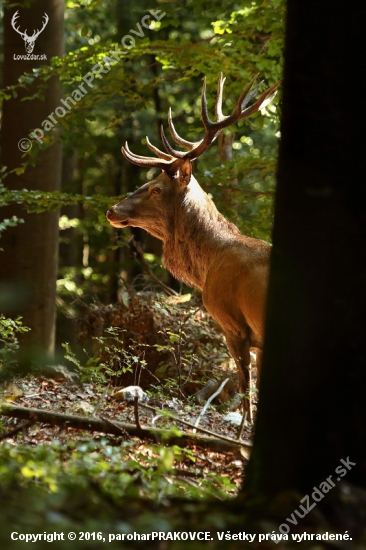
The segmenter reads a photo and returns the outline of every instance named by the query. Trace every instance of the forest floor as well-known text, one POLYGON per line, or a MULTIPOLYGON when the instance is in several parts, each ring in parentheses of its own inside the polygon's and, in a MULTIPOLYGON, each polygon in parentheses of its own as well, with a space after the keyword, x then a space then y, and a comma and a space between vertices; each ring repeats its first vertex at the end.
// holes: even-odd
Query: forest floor
MULTIPOLYGON (((251 450, 252 426, 234 424, 241 416, 237 409, 237 377, 220 331, 195 298, 185 296, 164 298, 145 292, 127 294, 120 304, 105 306, 96 303, 78 328, 87 341, 95 344, 87 348, 87 358, 83 364, 67 346, 65 358, 77 366, 77 375, 62 367, 49 377, 42 373, 19 376, 3 386, 1 395, 0 472, 0 547, 23 550, 27 544, 18 534, 63 533, 72 541, 52 539, 53 549, 74 548, 142 548, 144 544, 162 550, 169 548, 220 548, 267 547, 288 548, 299 543, 291 537, 305 532, 325 538, 301 541, 302 546, 316 550, 331 547, 364 550, 365 542, 329 540, 329 534, 345 532, 321 513, 319 506, 303 520, 290 525, 291 531, 287 542, 279 528, 284 518, 291 518, 303 495, 282 494, 276 502, 263 505, 260 494, 254 499, 244 498, 240 490, 251 450), (138 383, 141 387, 141 403, 122 392, 121 387, 138 383), (218 397, 206 408, 205 403, 214 392, 218 397), (197 540, 196 533, 209 538, 197 540), (10 540, 11 533, 17 533, 18 538, 10 540), (158 538, 147 538, 157 532, 158 538)), ((357 503, 363 501, 352 488, 345 487, 344 495, 357 503)), ((37 540, 37 548, 49 547, 49 542, 45 538, 37 540)))
MULTIPOLYGON (((171 446, 159 440, 132 436, 126 432, 116 436, 39 422, 35 414, 32 424, 24 426, 16 419, 8 417, 2 424, 2 440, 0 446, 0 547, 23 550, 27 543, 19 539, 20 534, 60 534, 76 536, 72 543, 65 539, 52 541, 53 548, 60 550, 64 548, 139 548, 146 546, 163 550, 170 548, 223 548, 263 547, 291 548, 295 542, 291 535, 305 532, 327 538, 319 541, 303 540, 301 546, 318 550, 331 547, 364 550, 364 541, 329 541, 329 534, 344 533, 344 529, 330 524, 318 510, 309 514, 302 524, 292 527, 288 542, 274 539, 281 535, 279 517, 284 513, 291 517, 291 512, 298 503, 299 495, 287 495, 272 509, 263 513, 253 504, 243 503, 239 489, 242 482, 246 461, 242 448, 218 453, 188 441, 183 447, 171 446), (205 540, 194 539, 196 533, 209 537, 205 540), (12 532, 18 539, 9 540, 12 532), (156 533, 156 539, 146 539, 156 533), (10 432, 20 426, 16 434, 10 432)), ((5 398, 15 407, 67 415, 71 418, 75 415, 97 416, 113 425, 117 422, 132 424, 136 421, 135 403, 114 399, 117 388, 104 389, 97 384, 68 385, 66 380, 46 378, 42 376, 28 376, 8 384, 5 398)), ((138 421, 144 426, 155 426, 160 422, 172 422, 163 414, 168 410, 181 419, 193 424, 202 410, 202 405, 156 396, 147 402, 162 414, 141 409, 138 421)), ((223 420, 223 415, 211 406, 199 424, 221 436, 235 439, 238 429, 223 420)), ((245 426, 243 436, 248 442, 252 434, 250 428, 245 426)), ((42 549, 50 543, 43 539, 37 541, 37 548, 42 549)))
MULTIPOLYGON (((5 473, 5 467, 13 470, 13 477, 0 476, 0 515, 2 519, 0 531, 0 547, 9 537, 6 531, 26 532, 55 531, 100 532, 124 533, 152 531, 191 531, 224 529, 230 516, 230 508, 241 485, 246 461, 240 446, 231 450, 217 452, 188 441, 182 449, 150 438, 134 437, 127 433, 116 436, 37 422, 25 424, 16 418, 3 418, 0 454, 0 471, 5 473), (108 481, 107 462, 114 473, 108 481), (212 513, 207 523, 208 504, 212 513)), ((135 423, 134 403, 113 398, 118 388, 109 387, 108 392, 98 384, 88 383, 72 385, 62 378, 55 379, 31 375, 13 381, 6 386, 3 396, 14 407, 72 415, 96 416, 109 422, 135 423)), ((200 405, 159 396, 150 398, 148 402, 155 410, 162 411, 163 416, 140 408, 139 419, 141 426, 156 426, 173 422, 163 414, 168 411, 183 420, 194 423, 203 409, 200 405)), ((215 407, 209 407, 200 421, 200 426, 230 439, 235 438, 239 427, 226 422, 215 407)), ((251 428, 245 425, 242 437, 249 441, 251 434, 251 428)), ((156 541, 148 545, 157 548, 167 548, 166 542, 156 541)), ((72 547, 89 547, 90 541, 80 541, 72 547)), ((23 548, 23 542, 11 543, 11 548, 23 548)), ((56 541, 52 547, 62 548, 62 544, 56 541)), ((122 543, 113 542, 111 547, 119 547, 122 543)), ((201 547, 196 540, 192 547, 201 547)))
MULTIPOLYGON (((134 402, 114 398, 119 388, 110 387, 107 393, 99 384, 85 383, 78 385, 70 385, 63 378, 56 379, 28 376, 11 383, 7 389, 8 398, 13 405, 70 415, 94 416, 95 408, 97 418, 129 424, 135 423, 134 402)), ((179 457, 179 476, 182 480, 186 472, 190 484, 194 484, 195 477, 204 480, 208 475, 230 480, 228 495, 234 496, 243 482, 243 468, 248 454, 243 452, 239 445, 232 450, 216 452, 188 442, 187 446, 191 450, 183 457, 179 457)), ((104 434, 87 432, 71 427, 62 427, 38 422, 3 440, 12 445, 26 444, 34 447, 56 440, 63 444, 69 442, 95 438, 99 439, 104 434)), ((155 411, 139 409, 139 423, 145 427, 167 427, 175 421, 163 416, 165 412, 172 412, 174 416, 191 424, 195 423, 202 410, 202 405, 187 403, 176 398, 152 397, 147 402, 155 411)), ((200 420, 199 427, 235 440, 240 427, 225 419, 226 415, 218 412, 217 408, 210 406, 200 420)), ((141 457, 145 454, 151 455, 151 445, 157 442, 150 439, 144 441, 127 433, 113 438, 113 444, 117 446, 119 441, 133 442, 130 452, 136 456, 136 450, 141 457)), ((9 417, 3 425, 3 432, 10 431, 18 424, 19 420, 9 417)), ((250 425, 245 424, 241 440, 250 443, 252 434, 250 425)), ((181 430, 193 431, 180 425, 181 430)))

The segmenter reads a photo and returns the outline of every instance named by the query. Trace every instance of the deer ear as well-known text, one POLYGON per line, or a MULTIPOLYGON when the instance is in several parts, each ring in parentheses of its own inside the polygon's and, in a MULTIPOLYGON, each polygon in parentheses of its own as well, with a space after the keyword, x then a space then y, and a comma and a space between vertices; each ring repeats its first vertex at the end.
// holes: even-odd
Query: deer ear
POLYGON ((191 179, 192 172, 192 168, 191 163, 189 159, 182 159, 178 158, 168 167, 166 171, 171 178, 174 178, 176 183, 183 187, 187 187, 191 179))
POLYGON ((185 159, 183 163, 180 165, 179 170, 177 174, 178 180, 180 185, 184 186, 188 186, 189 183, 191 179, 192 172, 192 168, 191 163, 189 159, 185 159))

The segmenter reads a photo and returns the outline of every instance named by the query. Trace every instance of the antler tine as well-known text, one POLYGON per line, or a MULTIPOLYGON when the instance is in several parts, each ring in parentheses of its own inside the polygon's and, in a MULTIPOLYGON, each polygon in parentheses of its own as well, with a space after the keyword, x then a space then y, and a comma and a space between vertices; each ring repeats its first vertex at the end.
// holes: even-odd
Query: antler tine
POLYGON ((168 122, 171 135, 175 143, 187 149, 189 152, 183 152, 173 149, 169 143, 165 135, 163 126, 161 126, 161 138, 167 153, 163 152, 152 144, 147 137, 147 146, 160 158, 144 157, 135 154, 130 151, 126 142, 125 147, 122 147, 122 152, 126 159, 135 164, 141 166, 148 166, 161 168, 163 170, 168 170, 170 166, 180 159, 188 159, 192 161, 202 155, 210 146, 223 129, 240 120, 248 117, 259 110, 272 101, 277 92, 276 89, 283 80, 280 80, 263 93, 257 101, 249 107, 245 108, 257 92, 263 81, 258 84, 252 91, 250 91, 259 75, 256 75, 246 87, 241 94, 231 115, 227 116, 223 115, 222 110, 222 106, 223 88, 225 80, 222 73, 220 73, 216 98, 215 108, 216 122, 211 121, 208 114, 206 92, 206 78, 204 78, 201 97, 201 116, 205 131, 203 139, 195 143, 186 140, 180 137, 176 131, 174 126, 170 108, 168 114, 168 122))
POLYGON ((48 23, 49 19, 48 15, 45 12, 43 16, 44 19, 42 28, 39 30, 34 31, 33 36, 34 36, 38 37, 44 29, 48 23))
POLYGON ((45 20, 44 19, 43 27, 44 29, 47 24, 48 24, 49 18, 49 16, 45 13, 44 12, 44 16, 43 16, 45 20))
POLYGON ((18 19, 19 15, 19 10, 17 10, 14 14, 12 18, 12 24, 15 24, 17 19, 18 19))
POLYGON ((12 26, 16 32, 18 32, 22 37, 26 36, 26 30, 24 33, 19 30, 19 27, 16 27, 17 20, 19 16, 19 11, 17 10, 14 14, 11 21, 12 26))
POLYGON ((226 78, 223 77, 223 73, 221 71, 218 83, 217 95, 215 105, 215 113, 217 122, 218 122, 225 118, 222 112, 222 107, 223 89, 226 78))
POLYGON ((148 146, 159 158, 169 161, 173 161, 176 159, 170 155, 162 151, 152 144, 149 139, 147 135, 146 137, 146 142, 148 146))
POLYGON ((196 142, 191 142, 184 139, 179 136, 174 126, 172 118, 171 109, 172 108, 169 108, 168 113, 168 119, 169 129, 174 142, 183 147, 189 150, 191 150, 196 146, 196 142))
POLYGON ((163 125, 161 125, 161 137, 165 148, 169 155, 170 155, 176 159, 181 158, 186 158, 187 154, 187 153, 179 151, 176 150, 172 148, 167 139, 165 135, 163 125))
POLYGON ((259 88, 262 84, 264 81, 259 82, 259 84, 250 92, 251 89, 253 85, 257 79, 259 75, 257 73, 249 83, 244 89, 239 98, 236 104, 236 105, 235 109, 233 113, 240 115, 243 109, 257 92, 259 88))
POLYGON ((165 170, 169 164, 170 166, 174 160, 170 160, 158 159, 151 157, 143 157, 135 154, 131 152, 128 146, 128 143, 126 142, 124 147, 121 148, 122 153, 127 160, 136 165, 141 166, 155 167, 165 170))
POLYGON ((206 130, 207 131, 214 126, 214 124, 210 119, 208 113, 207 103, 206 92, 206 77, 204 77, 202 90, 201 99, 201 116, 203 124, 206 130))
POLYGON ((217 122, 213 123, 210 119, 208 115, 206 95, 206 79, 204 79, 202 94, 201 111, 203 124, 205 128, 205 135, 203 139, 197 143, 196 147, 187 153, 185 157, 192 160, 197 158, 205 152, 223 129, 231 125, 241 119, 246 118, 272 101, 276 94, 276 89, 282 80, 279 81, 263 93, 255 103, 246 109, 242 110, 257 92, 262 83, 261 82, 250 92, 253 85, 258 76, 257 74, 246 87, 243 91, 238 100, 234 110, 231 115, 225 117, 222 113, 222 98, 224 79, 220 73, 215 109, 216 113, 217 122))
POLYGON ((223 86, 225 80, 221 72, 219 79, 217 95, 215 107, 216 117, 218 119, 215 123, 211 121, 208 114, 206 92, 206 77, 204 77, 201 98, 201 116, 203 124, 205 128, 205 134, 203 139, 195 144, 195 148, 185 154, 185 158, 193 160, 202 155, 210 146, 224 127, 228 126, 227 121, 230 117, 225 117, 222 113, 222 98, 223 86))
POLYGON ((276 83, 264 92, 255 103, 246 109, 243 110, 238 120, 243 119, 248 117, 255 112, 256 112, 263 108, 267 105, 273 100, 277 93, 277 88, 282 81, 282 79, 276 83))

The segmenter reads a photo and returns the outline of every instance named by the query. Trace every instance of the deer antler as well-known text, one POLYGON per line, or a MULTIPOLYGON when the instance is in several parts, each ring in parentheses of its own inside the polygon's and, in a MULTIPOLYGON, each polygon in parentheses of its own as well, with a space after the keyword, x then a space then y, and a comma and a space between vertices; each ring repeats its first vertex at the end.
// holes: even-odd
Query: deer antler
POLYGON ((15 26, 17 18, 19 17, 19 11, 17 10, 14 14, 11 21, 11 24, 14 30, 20 34, 24 40, 26 36, 27 38, 26 31, 23 33, 19 30, 19 26, 18 28, 15 26))
POLYGON ((148 138, 146 138, 148 146, 158 155, 159 159, 152 157, 146 157, 134 154, 130 150, 128 146, 128 142, 125 143, 125 147, 122 147, 121 150, 126 159, 130 161, 130 162, 139 166, 155 167, 163 170, 167 170, 172 164, 176 159, 173 157, 161 151, 149 142, 148 138))
POLYGON ((33 35, 29 37, 27 34, 27 28, 24 32, 24 33, 19 30, 19 27, 16 27, 17 18, 19 17, 19 11, 17 10, 14 14, 11 21, 11 24, 14 30, 20 34, 24 40, 29 39, 27 40, 35 41, 44 29, 48 23, 49 19, 48 15, 44 12, 44 20, 42 28, 39 30, 34 30, 33 35))
POLYGON ((185 159, 194 160, 203 154, 209 147, 223 129, 233 124, 239 120, 246 118, 258 111, 272 101, 277 93, 276 89, 279 85, 281 80, 272 86, 263 93, 255 103, 248 107, 246 107, 257 92, 263 81, 262 81, 251 91, 250 91, 258 77, 257 74, 242 92, 231 115, 224 116, 222 112, 222 106, 223 88, 225 80, 221 72, 219 79, 215 107, 216 122, 211 121, 208 114, 206 94, 206 77, 204 80, 201 98, 201 114, 202 120, 205 130, 205 134, 203 139, 197 142, 190 142, 180 137, 177 132, 174 126, 170 108, 168 114, 168 123, 171 135, 175 143, 188 150, 188 152, 184 152, 173 149, 166 138, 163 127, 161 127, 161 137, 167 154, 151 144, 147 137, 147 146, 160 158, 144 157, 132 153, 129 149, 127 142, 125 148, 122 146, 122 152, 126 159, 135 164, 142 166, 157 167, 167 171, 177 159, 185 159))
POLYGON ((43 17, 45 18, 43 25, 41 29, 37 31, 34 31, 32 37, 33 39, 33 36, 35 41, 44 29, 48 23, 49 19, 48 15, 45 12, 43 17))

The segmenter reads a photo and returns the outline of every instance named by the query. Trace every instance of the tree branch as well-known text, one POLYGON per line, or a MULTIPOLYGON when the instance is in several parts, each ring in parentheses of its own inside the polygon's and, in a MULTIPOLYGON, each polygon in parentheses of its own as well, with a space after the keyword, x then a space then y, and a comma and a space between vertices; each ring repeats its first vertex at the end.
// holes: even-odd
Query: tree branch
POLYGON ((143 250, 139 244, 135 239, 133 234, 128 241, 133 247, 136 251, 146 272, 151 279, 159 286, 170 296, 177 296, 178 294, 177 292, 166 285, 155 276, 150 267, 144 256, 143 250))
POLYGON ((6 416, 30 420, 34 422, 39 422, 89 431, 93 431, 116 435, 121 435, 122 430, 126 432, 131 436, 151 438, 161 441, 170 445, 175 444, 181 446, 185 446, 189 444, 198 445, 205 448, 216 451, 230 451, 244 449, 249 453, 251 449, 251 445, 233 440, 228 438, 224 441, 213 437, 206 437, 191 433, 183 433, 181 437, 172 434, 167 430, 155 428, 149 428, 143 427, 139 428, 134 425, 115 421, 111 422, 98 418, 67 414, 17 406, 6 403, 0 403, 0 414, 6 416))

